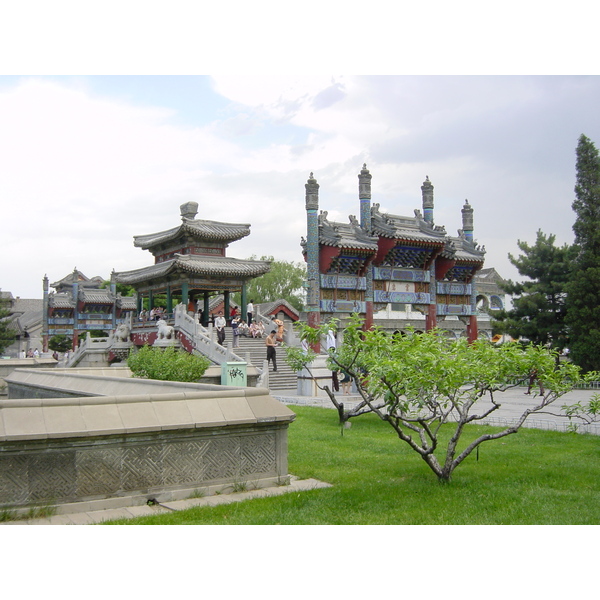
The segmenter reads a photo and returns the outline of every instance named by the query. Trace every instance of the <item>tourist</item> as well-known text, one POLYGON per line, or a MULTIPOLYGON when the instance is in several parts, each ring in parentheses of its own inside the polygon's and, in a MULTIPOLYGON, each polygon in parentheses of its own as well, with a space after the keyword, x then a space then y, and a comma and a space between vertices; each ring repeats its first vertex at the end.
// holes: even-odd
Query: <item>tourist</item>
POLYGON ((249 329, 247 323, 243 320, 239 319, 239 325, 240 335, 245 336, 243 337, 248 337, 249 329))
POLYGON ((276 327, 277 333, 277 341, 279 342, 283 342, 283 336, 285 331, 284 324, 279 318, 278 320, 275 316, 271 316, 271 325, 272 327, 276 327))
POLYGON ((241 335, 240 326, 240 320, 238 316, 234 316, 231 321, 231 325, 233 337, 233 348, 239 347, 239 336, 241 335))
MULTIPOLYGON (((267 337, 265 342, 267 349, 267 363, 271 361, 273 362, 273 371, 275 372, 277 371, 276 360, 276 353, 275 349, 278 344, 276 340, 276 330, 272 330, 270 334, 267 337)), ((268 368, 268 363, 266 367, 268 368)))
POLYGON ((261 321, 259 321, 256 326, 257 328, 257 337, 261 338, 264 336, 265 332, 265 327, 263 322, 261 321))
POLYGON ((352 380, 350 376, 346 371, 342 371, 342 378, 340 382, 342 384, 342 388, 344 395, 350 395, 350 391, 352 382, 352 380))
POLYGON ((223 311, 220 311, 217 317, 214 322, 217 332, 217 340, 220 345, 224 347, 225 339, 225 333, 226 321, 223 315, 223 311))
POLYGON ((39 351, 36 347, 33 353, 33 356, 36 358, 38 358, 40 355, 39 351))
POLYGON ((188 304, 187 311, 189 316, 193 317, 195 312, 196 304, 193 300, 194 299, 190 298, 188 304))
POLYGON ((337 341, 336 336, 333 330, 329 329, 327 335, 327 350, 335 350, 337 346, 337 341))
POLYGON ((254 308, 253 304, 253 300, 249 300, 251 301, 247 304, 247 322, 249 326, 252 324, 254 308))

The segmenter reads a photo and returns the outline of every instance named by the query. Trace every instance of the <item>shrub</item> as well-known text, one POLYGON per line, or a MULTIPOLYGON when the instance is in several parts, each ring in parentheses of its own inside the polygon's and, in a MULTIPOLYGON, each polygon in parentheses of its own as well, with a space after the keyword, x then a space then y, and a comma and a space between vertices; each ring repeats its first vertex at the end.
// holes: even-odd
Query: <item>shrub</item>
POLYGON ((145 346, 129 355, 127 363, 135 377, 143 377, 160 380, 190 382, 198 381, 204 374, 210 363, 207 358, 190 354, 184 351, 178 351, 172 347, 163 349, 145 346))

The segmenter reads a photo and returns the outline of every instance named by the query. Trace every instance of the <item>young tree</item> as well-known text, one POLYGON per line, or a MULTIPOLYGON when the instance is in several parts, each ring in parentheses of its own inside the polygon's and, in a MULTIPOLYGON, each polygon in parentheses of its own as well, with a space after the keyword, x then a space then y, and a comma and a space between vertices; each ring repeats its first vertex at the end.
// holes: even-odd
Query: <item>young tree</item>
POLYGON ((561 247, 555 247, 555 234, 545 235, 542 231, 538 230, 535 244, 531 246, 519 240, 517 244, 523 254, 516 257, 509 253, 509 260, 527 280, 523 282, 508 281, 500 285, 505 292, 512 295, 513 308, 495 315, 494 328, 515 338, 524 337, 536 344, 548 345, 560 351, 568 345, 568 339, 565 321, 566 311, 566 287, 569 280, 573 253, 573 249, 566 244, 561 247))
POLYGON ((567 313, 566 322, 569 327, 571 359, 585 370, 600 369, 600 304, 597 300, 600 296, 600 157, 595 145, 585 135, 581 135, 577 146, 575 199, 572 205, 576 218, 573 228, 575 236, 575 249, 574 266, 567 290, 567 313))
MULTIPOLYGON (((508 344, 497 348, 482 339, 469 344, 466 339, 450 340, 439 331, 401 336, 389 336, 379 328, 363 331, 361 321, 356 315, 345 330, 343 344, 329 356, 330 368, 344 370, 351 375, 366 406, 392 427, 400 439, 419 455, 442 482, 448 482, 456 468, 482 443, 516 433, 532 413, 548 412, 548 407, 582 380, 578 367, 569 362, 556 364, 554 351, 532 345, 524 348, 516 344, 508 344), (534 393, 531 404, 513 424, 495 433, 486 433, 469 442, 460 444, 466 425, 483 420, 501 407, 498 392, 527 382, 533 373, 540 385, 540 391, 534 393)), ((330 323, 315 329, 301 324, 301 336, 313 343, 331 327, 330 323)), ((591 373, 586 376, 586 380, 596 375, 591 373)))
MULTIPOLYGON (((251 281, 247 287, 247 298, 258 304, 283 299, 300 311, 303 307, 303 287, 306 277, 306 267, 301 263, 275 260, 272 256, 262 256, 259 260, 271 261, 271 267, 269 272, 251 281)), ((238 304, 241 300, 238 293, 233 298, 238 304)), ((253 255, 250 259, 257 259, 253 255)))

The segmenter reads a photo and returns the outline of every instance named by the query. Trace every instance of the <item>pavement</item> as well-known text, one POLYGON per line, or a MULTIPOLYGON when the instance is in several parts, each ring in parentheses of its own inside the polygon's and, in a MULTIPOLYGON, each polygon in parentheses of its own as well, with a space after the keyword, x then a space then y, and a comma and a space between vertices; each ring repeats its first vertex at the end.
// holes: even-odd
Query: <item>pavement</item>
MULTIPOLYGON (((292 476, 288 485, 224 494, 220 494, 199 498, 191 498, 153 504, 145 504, 133 506, 125 506, 87 511, 68 512, 64 514, 55 514, 46 518, 24 519, 0 522, 0 525, 82 525, 99 524, 111 520, 131 518, 168 513, 174 511, 178 511, 200 506, 219 506, 264 497, 268 497, 323 488, 331 487, 331 484, 312 479, 301 480, 292 476)), ((57 509, 61 511, 62 506, 57 509)))
MULTIPOLYGON (((569 432, 572 425, 576 423, 578 432, 600 435, 600 423, 594 423, 587 425, 577 419, 571 423, 568 418, 559 414, 563 405, 571 405, 580 402, 584 404, 588 402, 593 395, 600 393, 596 388, 585 390, 574 390, 566 394, 557 400, 544 411, 529 416, 525 422, 524 427, 569 432)), ((526 409, 536 406, 539 402, 538 389, 532 389, 532 395, 526 395, 527 387, 516 387, 503 392, 494 394, 494 399, 502 406, 485 419, 476 423, 498 426, 506 426, 515 421, 526 409)), ((304 397, 296 395, 292 392, 272 392, 271 395, 287 405, 296 405, 317 406, 327 408, 334 408, 329 397, 304 397)), ((358 394, 344 395, 340 392, 335 394, 336 398, 349 407, 356 405, 361 399, 358 394)), ((482 398, 477 404, 480 414, 492 407, 491 401, 482 398)))
MULTIPOLYGON (((331 487, 331 484, 314 479, 301 480, 290 475, 290 481, 288 485, 187 499, 169 501, 151 505, 119 506, 97 510, 69 512, 67 506, 59 507, 56 514, 47 518, 27 519, 0 522, 0 525, 77 525, 96 524, 115 519, 126 519, 143 516, 162 514, 198 506, 215 506, 254 499, 322 488, 331 487)), ((507 426, 516 420, 526 409, 536 405, 535 391, 530 395, 525 394, 527 388, 517 387, 495 395, 495 399, 501 404, 500 408, 484 420, 477 423, 499 426, 507 426)), ((538 413, 529 417, 523 426, 556 431, 568 431, 571 424, 568 418, 559 415, 561 406, 580 402, 585 403, 599 390, 573 390, 556 401, 551 412, 538 413)), ((334 408, 328 397, 308 397, 295 395, 295 391, 273 391, 271 395, 287 405, 299 405, 334 408)), ((340 392, 335 395, 349 407, 357 404, 361 398, 356 394, 344 395, 340 392)), ((587 425, 578 425, 578 432, 600 435, 600 422, 587 425)), ((481 412, 492 405, 489 401, 480 401, 481 412)))

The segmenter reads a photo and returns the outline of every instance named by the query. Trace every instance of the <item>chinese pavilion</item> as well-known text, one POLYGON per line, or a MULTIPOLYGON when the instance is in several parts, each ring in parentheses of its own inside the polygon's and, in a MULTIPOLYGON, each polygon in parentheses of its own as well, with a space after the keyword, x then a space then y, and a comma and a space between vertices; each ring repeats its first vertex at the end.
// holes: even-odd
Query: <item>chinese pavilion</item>
POLYGON ((237 259, 225 256, 229 244, 250 234, 250 224, 236 224, 197 219, 198 203, 189 202, 181 206, 181 224, 168 230, 146 235, 134 236, 134 245, 151 252, 155 259, 154 265, 135 270, 113 273, 114 281, 131 286, 137 291, 137 308, 139 313, 145 305, 149 308, 153 307, 158 296, 162 296, 165 300, 167 314, 172 312, 174 304, 180 302, 186 305, 203 301, 203 325, 207 324, 209 313, 209 299, 214 295, 223 294, 225 317, 229 316, 230 293, 241 292, 241 312, 245 315, 247 302, 246 291, 247 282, 269 271, 271 262, 265 261, 237 259))
POLYGON ((473 210, 467 200, 462 210, 462 227, 457 237, 448 236, 444 227, 435 225, 433 217, 433 186, 427 177, 421 188, 423 213, 417 209, 412 217, 381 213, 379 204, 371 204, 371 175, 365 164, 359 175, 360 220, 350 215, 348 224, 329 221, 327 211, 318 212, 318 184, 311 173, 306 185, 307 236, 301 243, 308 270, 308 296, 307 307, 309 324, 315 326, 325 317, 343 318, 352 313, 364 314, 366 328, 373 324, 373 314, 391 303, 408 305, 425 316, 425 330, 432 330, 447 316, 456 316, 466 324, 466 334, 470 341, 477 337, 476 296, 473 280, 476 272, 483 267, 485 250, 473 241, 473 210))

